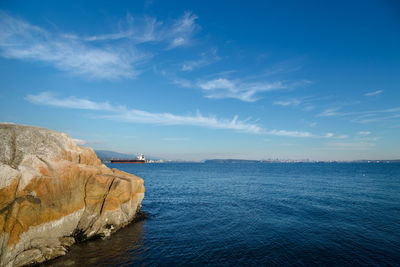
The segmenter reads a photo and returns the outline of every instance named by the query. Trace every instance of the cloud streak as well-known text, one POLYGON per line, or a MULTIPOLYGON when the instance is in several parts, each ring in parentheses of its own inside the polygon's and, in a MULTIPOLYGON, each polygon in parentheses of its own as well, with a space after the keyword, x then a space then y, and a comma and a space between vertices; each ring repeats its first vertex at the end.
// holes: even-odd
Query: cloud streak
POLYGON ((372 123, 379 123, 397 120, 400 118, 400 107, 396 107, 392 108, 375 110, 366 110, 362 111, 348 112, 340 111, 340 108, 333 108, 327 109, 318 114, 317 117, 338 117, 349 118, 349 121, 363 124, 372 123))
POLYGON ((366 94, 363 95, 365 96, 375 96, 380 94, 384 91, 382 90, 377 90, 375 91, 366 93, 366 94))
POLYGON ((317 136, 309 132, 295 131, 277 130, 272 130, 270 131, 266 131, 265 134, 270 135, 278 136, 293 137, 309 138, 310 137, 317 137, 317 136))
POLYGON ((203 116, 199 111, 194 115, 177 115, 169 113, 156 113, 135 109, 129 109, 124 106, 112 105, 107 102, 95 102, 85 99, 80 99, 75 97, 59 98, 48 92, 43 92, 36 95, 27 95, 26 100, 32 103, 49 106, 76 109, 90 110, 108 112, 109 114, 100 115, 97 117, 111 120, 134 123, 140 123, 162 125, 186 125, 220 129, 225 129, 257 134, 262 133, 263 129, 258 125, 244 121, 238 119, 238 116, 234 116, 233 119, 222 119, 212 116, 203 116))
POLYGON ((117 32, 105 34, 95 35, 84 37, 83 36, 83 40, 90 42, 96 42, 111 41, 127 39, 135 44, 139 44, 143 43, 160 41, 161 37, 159 33, 162 23, 154 18, 145 17, 144 19, 135 19, 128 13, 126 16, 125 20, 121 20, 119 24, 119 29, 117 32))
POLYGON ((317 135, 309 132, 299 131, 275 130, 277 129, 267 130, 260 126, 247 120, 242 120, 236 115, 231 119, 219 118, 215 116, 204 116, 199 111, 195 114, 183 115, 179 115, 168 113, 159 113, 129 108, 119 105, 113 105, 108 102, 96 102, 86 99, 82 99, 75 97, 59 98, 49 92, 44 92, 37 94, 26 95, 25 99, 33 104, 72 109, 90 110, 103 113, 95 116, 98 118, 130 123, 138 123, 158 125, 182 125, 218 129, 233 130, 239 132, 255 134, 288 137, 311 138, 335 138, 335 134, 317 135))
POLYGON ((205 93, 207 98, 220 99, 227 98, 231 98, 238 99, 245 102, 254 102, 260 99, 257 95, 258 93, 271 91, 285 89, 289 88, 289 86, 280 81, 274 82, 256 82, 250 83, 242 82, 238 80, 232 80, 224 78, 219 78, 210 80, 196 83, 205 93))
POLYGON ((122 112, 115 114, 99 116, 103 118, 117 121, 135 123, 141 123, 161 125, 185 125, 219 129, 234 130, 236 131, 257 134, 262 133, 262 128, 255 124, 249 123, 238 119, 238 116, 234 116, 233 120, 227 119, 222 119, 211 116, 204 116, 199 112, 195 115, 177 115, 169 113, 154 113, 135 109, 132 109, 122 112))
POLYGON ((121 110, 119 111, 126 109, 123 107, 116 107, 112 106, 107 102, 103 102, 97 103, 89 100, 76 98, 77 97, 70 97, 62 99, 56 98, 52 93, 48 92, 43 92, 36 95, 27 95, 25 99, 34 104, 38 104, 43 105, 58 107, 74 109, 97 110, 108 111, 114 111, 121 110))
POLYGON ((274 101, 273 103, 274 105, 287 106, 297 106, 302 103, 301 102, 301 101, 297 99, 288 99, 290 100, 282 101, 274 101))
POLYGON ((361 115, 372 115, 390 113, 395 113, 400 112, 400 107, 395 107, 393 108, 377 110, 355 111, 357 112, 343 112, 340 111, 339 112, 340 108, 330 108, 325 110, 317 115, 317 116, 322 117, 337 117, 342 116, 361 115))

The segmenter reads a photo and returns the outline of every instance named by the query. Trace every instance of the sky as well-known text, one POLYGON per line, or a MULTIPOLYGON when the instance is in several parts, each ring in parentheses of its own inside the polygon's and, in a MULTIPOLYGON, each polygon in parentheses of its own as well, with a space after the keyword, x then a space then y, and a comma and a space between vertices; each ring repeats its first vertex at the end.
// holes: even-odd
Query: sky
POLYGON ((369 159, 400 159, 400 3, 395 1, 229 1, 135 1, 17 1, 1 0, 0 5, 0 121, 42 127, 67 133, 79 144, 98 149, 150 156, 173 160, 201 160, 213 158, 344 160, 369 159))

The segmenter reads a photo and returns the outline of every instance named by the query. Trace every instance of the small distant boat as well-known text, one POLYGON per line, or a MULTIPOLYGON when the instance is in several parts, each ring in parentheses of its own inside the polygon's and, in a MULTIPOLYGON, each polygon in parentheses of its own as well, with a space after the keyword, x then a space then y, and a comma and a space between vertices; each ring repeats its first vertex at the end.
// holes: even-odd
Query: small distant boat
POLYGON ((110 162, 113 163, 146 163, 146 160, 143 154, 142 153, 135 159, 111 159, 110 162))

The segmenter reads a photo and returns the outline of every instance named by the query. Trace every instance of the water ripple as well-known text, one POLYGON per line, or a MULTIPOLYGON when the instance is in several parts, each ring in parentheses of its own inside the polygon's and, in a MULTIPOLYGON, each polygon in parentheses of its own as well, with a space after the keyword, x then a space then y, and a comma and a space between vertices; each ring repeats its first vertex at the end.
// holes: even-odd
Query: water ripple
POLYGON ((52 266, 127 266, 138 265, 161 266, 230 266, 234 265, 303 266, 317 265, 338 266, 371 265, 399 265, 400 258, 400 164, 146 164, 142 165, 122 165, 117 167, 145 178, 146 194, 142 208, 151 215, 149 219, 128 226, 106 240, 98 240, 74 246, 68 255, 45 264, 52 266))

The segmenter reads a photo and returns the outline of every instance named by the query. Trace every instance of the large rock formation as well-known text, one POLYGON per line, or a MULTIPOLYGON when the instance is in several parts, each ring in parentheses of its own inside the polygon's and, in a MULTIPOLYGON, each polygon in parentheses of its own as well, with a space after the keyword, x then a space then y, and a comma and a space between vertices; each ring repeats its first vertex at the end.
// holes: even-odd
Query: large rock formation
POLYGON ((140 207, 144 194, 143 180, 133 175, 114 169, 110 169, 101 163, 92 149, 78 146, 65 134, 40 128, 7 124, 0 124, 0 266, 18 266, 39 263, 64 254, 68 246, 72 245, 76 239, 85 239, 97 236, 106 236, 132 221, 140 207))

